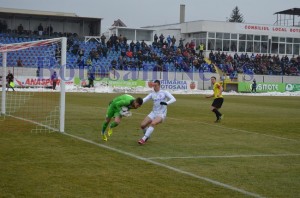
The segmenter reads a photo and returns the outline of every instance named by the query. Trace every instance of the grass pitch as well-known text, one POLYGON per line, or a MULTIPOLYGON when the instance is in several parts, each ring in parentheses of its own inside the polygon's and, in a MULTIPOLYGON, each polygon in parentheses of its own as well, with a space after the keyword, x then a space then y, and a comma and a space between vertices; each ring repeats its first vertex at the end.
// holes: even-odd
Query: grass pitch
MULTIPOLYGON (((209 111, 212 99, 205 99, 203 95, 175 95, 177 102, 169 106, 167 120, 156 128, 151 138, 146 145, 141 146, 136 143, 143 136, 139 126, 144 117, 150 112, 152 105, 150 100, 139 109, 132 110, 133 116, 129 118, 124 118, 107 142, 103 142, 100 137, 101 126, 105 116, 107 106, 110 100, 119 94, 67 93, 66 102, 66 136, 59 133, 31 133, 36 126, 30 123, 7 117, 0 122, 0 197, 298 197, 300 193, 300 110, 300 97, 266 97, 226 96, 221 112, 226 116, 222 123, 214 124, 214 114, 209 111)), ((144 97, 146 94, 133 94, 131 95, 144 97)))

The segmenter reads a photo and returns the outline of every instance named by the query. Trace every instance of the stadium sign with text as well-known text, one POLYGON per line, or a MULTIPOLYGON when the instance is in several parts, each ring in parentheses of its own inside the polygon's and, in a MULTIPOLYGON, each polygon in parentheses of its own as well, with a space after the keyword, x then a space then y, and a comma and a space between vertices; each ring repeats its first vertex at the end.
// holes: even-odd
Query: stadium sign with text
MULTIPOLYGON (((48 87, 52 86, 53 83, 51 79, 49 78, 41 78, 29 76, 15 76, 14 81, 15 85, 19 87, 48 87)), ((70 81, 65 81, 65 84, 68 85, 72 85, 74 84, 73 80, 68 80, 70 81)), ((60 85, 60 79, 58 79, 57 84, 58 88, 60 85)))
MULTIPOLYGON (((257 83, 256 92, 285 92, 286 90, 285 83, 259 83, 259 82, 257 83)), ((252 83, 244 82, 239 82, 238 85, 238 92, 251 92, 252 88, 252 83)))
MULTIPOLYGON (((174 90, 172 91, 179 90, 196 90, 197 88, 197 84, 199 84, 195 81, 181 80, 161 80, 161 89, 166 90, 174 90)), ((150 87, 148 82, 148 85, 151 89, 151 85, 150 87)), ((151 82, 150 80, 149 82, 151 82)))

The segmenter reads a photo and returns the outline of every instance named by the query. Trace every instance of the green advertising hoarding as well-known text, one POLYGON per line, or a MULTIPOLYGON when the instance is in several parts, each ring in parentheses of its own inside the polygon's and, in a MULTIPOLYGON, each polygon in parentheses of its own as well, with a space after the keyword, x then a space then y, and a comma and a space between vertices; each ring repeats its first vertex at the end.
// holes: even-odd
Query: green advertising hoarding
MULTIPOLYGON (((136 87, 140 86, 144 87, 146 86, 146 82, 142 80, 109 80, 105 81, 107 82, 109 86, 116 87, 136 87)), ((106 80, 101 80, 102 82, 106 80)), ((97 81, 94 82, 97 83, 97 81)))
MULTIPOLYGON (((262 83, 258 82, 257 85, 256 92, 285 92, 286 90, 286 83, 262 83)), ((238 85, 238 92, 251 92, 252 88, 252 83, 244 82, 239 82, 238 85)))
MULTIPOLYGON (((104 79, 95 79, 94 82, 95 86, 98 82, 98 84, 105 84, 109 86, 116 87, 136 87, 140 86, 145 87, 146 85, 146 81, 140 80, 113 80, 106 78, 102 78, 104 79)), ((74 82, 77 85, 83 85, 88 84, 88 80, 81 80, 77 77, 75 77, 74 82)))
POLYGON ((300 91, 300 84, 297 84, 287 83, 285 87, 286 91, 294 92, 295 91, 300 91))

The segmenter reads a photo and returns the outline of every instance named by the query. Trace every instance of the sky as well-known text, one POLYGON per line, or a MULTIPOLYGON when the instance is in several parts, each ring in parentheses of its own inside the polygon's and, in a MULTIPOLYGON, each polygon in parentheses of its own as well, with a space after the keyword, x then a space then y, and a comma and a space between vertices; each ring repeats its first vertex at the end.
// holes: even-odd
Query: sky
POLYGON ((46 11, 62 12, 75 13, 79 16, 84 17, 92 17, 103 18, 102 23, 102 32, 106 30, 112 25, 115 20, 120 19, 129 27, 133 28, 137 28, 146 26, 170 24, 179 22, 179 11, 181 3, 185 5, 185 21, 207 20, 218 21, 226 21, 230 16, 235 6, 237 6, 244 17, 246 23, 266 24, 270 25, 276 23, 276 15, 273 13, 292 8, 300 8, 300 0, 215 0, 211 1, 205 0, 0 0, 0 7, 46 11))

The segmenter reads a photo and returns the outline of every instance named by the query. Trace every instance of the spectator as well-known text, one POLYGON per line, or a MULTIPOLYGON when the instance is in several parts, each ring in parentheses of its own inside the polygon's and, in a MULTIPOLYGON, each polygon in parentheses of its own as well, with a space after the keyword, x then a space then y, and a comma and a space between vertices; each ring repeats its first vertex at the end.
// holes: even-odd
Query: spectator
POLYGON ((133 52, 129 50, 126 52, 126 56, 129 58, 132 58, 133 56, 133 52))
POLYGON ((183 42, 185 39, 180 38, 179 42, 179 46, 177 46, 181 49, 183 49, 184 46, 183 42))
POLYGON ((95 61, 99 60, 99 55, 95 48, 93 48, 90 52, 90 56, 92 61, 97 60, 95 61))
POLYGON ((53 33, 53 26, 52 28, 51 23, 47 28, 47 32, 48 36, 52 35, 53 33))
POLYGON ((41 37, 43 34, 43 27, 41 23, 40 23, 38 27, 38 32, 41 37))
POLYGON ((141 44, 138 40, 136 43, 136 51, 139 51, 141 48, 141 44))
POLYGON ((200 43, 199 48, 199 56, 202 57, 203 55, 203 54, 205 47, 203 43, 200 43))
POLYGON ((102 34, 101 38, 100 36, 101 42, 102 43, 100 44, 105 45, 105 42, 106 38, 104 34, 102 34))
POLYGON ((38 67, 36 71, 36 77, 40 77, 40 67, 38 67))
POLYGON ((80 48, 78 54, 79 57, 83 57, 84 55, 84 50, 80 48))
POLYGON ((103 46, 102 49, 102 54, 104 58, 107 58, 108 48, 105 46, 103 46))
POLYGON ((160 43, 163 44, 164 40, 164 38, 165 38, 163 34, 161 34, 159 38, 160 39, 160 43))
POLYGON ((171 38, 169 34, 167 38, 168 47, 172 46, 171 45, 172 38, 171 38))
MULTIPOLYGON (((88 59, 86 61, 85 65, 88 66, 92 66, 92 61, 90 57, 88 57, 88 59)), ((80 58, 81 58, 81 57, 80 56, 80 58)))
POLYGON ((130 51, 133 52, 134 52, 135 44, 133 41, 133 39, 130 44, 130 51))
POLYGON ((85 65, 84 60, 84 58, 82 57, 78 57, 77 62, 77 66, 81 69, 85 68, 84 67, 84 63, 85 65))
POLYGON ((77 55, 80 47, 78 46, 80 45, 77 44, 73 45, 73 48, 71 52, 74 54, 72 55, 77 55))
POLYGON ((21 23, 18 27, 18 34, 23 34, 23 31, 24 29, 21 23))
POLYGON ((91 22, 88 27, 89 27, 89 36, 94 36, 94 26, 92 22, 91 22))
POLYGON ((19 59, 17 61, 17 66, 19 67, 23 67, 23 64, 21 58, 19 56, 19 59))
POLYGON ((158 39, 158 37, 156 33, 154 36, 154 42, 157 43, 158 39))
POLYGON ((256 93, 256 88, 257 86, 255 78, 253 81, 252 88, 251 92, 254 93, 256 93))
POLYGON ((144 50, 147 46, 147 45, 144 40, 142 40, 141 45, 142 50, 144 50))
POLYGON ((58 80, 58 78, 55 70, 54 72, 51 76, 52 85, 52 89, 55 90, 56 89, 56 85, 58 80))
POLYGON ((123 36, 123 42, 126 46, 127 44, 127 37, 123 36))
POLYGON ((53 33, 53 28, 51 24, 50 25, 50 35, 54 34, 53 33))
POLYGON ((172 44, 172 46, 175 46, 176 40, 177 39, 173 36, 171 40, 172 44))
POLYGON ((116 59, 114 59, 111 61, 111 65, 112 69, 116 69, 117 67, 117 63, 116 59))
POLYGON ((95 79, 94 74, 91 70, 88 74, 88 79, 89 83, 88 85, 89 89, 90 87, 94 87, 94 81, 95 79))
POLYGON ((56 61, 59 61, 61 57, 61 52, 59 47, 56 47, 55 53, 55 57, 56 61))

